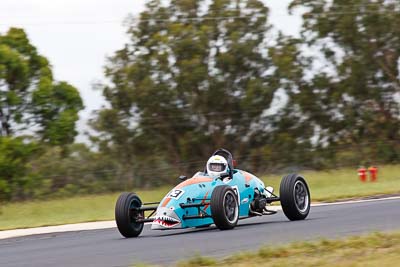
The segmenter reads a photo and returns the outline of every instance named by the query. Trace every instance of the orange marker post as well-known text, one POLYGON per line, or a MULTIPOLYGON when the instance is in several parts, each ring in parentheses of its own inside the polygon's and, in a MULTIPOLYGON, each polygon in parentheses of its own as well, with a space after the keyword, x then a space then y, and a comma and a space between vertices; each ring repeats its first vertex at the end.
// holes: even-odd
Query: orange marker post
POLYGON ((376 166, 372 166, 368 168, 370 180, 372 182, 376 182, 378 177, 377 175, 378 171, 378 168, 376 166))
POLYGON ((358 174, 359 178, 362 182, 366 182, 367 178, 367 172, 366 168, 362 167, 361 166, 358 170, 358 174))

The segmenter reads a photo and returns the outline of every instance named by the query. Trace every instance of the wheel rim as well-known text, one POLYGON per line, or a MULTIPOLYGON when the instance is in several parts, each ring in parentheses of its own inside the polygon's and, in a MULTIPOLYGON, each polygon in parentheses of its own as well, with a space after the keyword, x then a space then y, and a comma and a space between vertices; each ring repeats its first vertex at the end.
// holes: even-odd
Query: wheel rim
POLYGON ((224 208, 225 216, 230 223, 235 223, 236 220, 238 215, 238 208, 237 201, 235 195, 231 192, 229 191, 225 193, 224 200, 224 208))
POLYGON ((300 180, 299 180, 295 183, 294 188, 294 194, 295 204, 298 210, 302 213, 303 213, 308 209, 309 203, 309 196, 307 186, 300 180))
POLYGON ((143 212, 141 211, 139 211, 136 209, 142 205, 138 199, 132 199, 131 203, 130 204, 129 213, 130 223, 133 228, 137 230, 141 228, 140 227, 143 225, 141 223, 137 223, 136 220, 143 217, 143 212))

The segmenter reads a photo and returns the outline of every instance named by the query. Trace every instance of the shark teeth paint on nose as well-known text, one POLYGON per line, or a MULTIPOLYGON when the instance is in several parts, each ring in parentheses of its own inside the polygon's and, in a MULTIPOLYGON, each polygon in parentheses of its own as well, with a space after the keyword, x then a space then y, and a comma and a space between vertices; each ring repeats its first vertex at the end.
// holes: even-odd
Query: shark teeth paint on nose
POLYGON ((170 228, 175 226, 179 224, 180 222, 179 220, 169 216, 163 215, 161 216, 156 216, 156 217, 153 222, 153 224, 157 224, 162 226, 165 227, 170 228))

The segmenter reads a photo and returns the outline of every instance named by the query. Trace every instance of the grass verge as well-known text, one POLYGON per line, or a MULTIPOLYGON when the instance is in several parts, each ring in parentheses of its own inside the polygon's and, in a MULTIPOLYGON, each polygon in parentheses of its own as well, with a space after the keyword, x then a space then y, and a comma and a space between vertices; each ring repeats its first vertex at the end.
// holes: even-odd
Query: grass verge
POLYGON ((367 266, 397 266, 400 261, 400 233, 376 233, 366 236, 353 237, 339 240, 325 240, 310 242, 292 243, 294 244, 277 247, 264 247, 255 252, 251 252, 241 253, 221 260, 205 257, 197 256, 187 261, 182 261, 176 265, 180 267, 207 266, 251 267, 254 266, 317 266, 321 267, 336 266, 348 267, 367 266))
MULTIPOLYGON (((306 179, 310 189, 312 201, 333 201, 345 199, 384 194, 391 194, 400 193, 400 165, 385 165, 379 167, 378 180, 375 182, 368 182, 362 183, 358 178, 356 168, 345 168, 336 170, 324 171, 310 171, 300 172, 306 179)), ((279 191, 279 187, 281 176, 273 175, 264 177, 264 181, 267 185, 271 185, 279 191)))
MULTIPOLYGON (((10 203, 0 206, 0 230, 56 225, 72 223, 111 220, 114 218, 114 207, 119 193, 85 196, 80 196, 62 199, 57 199, 41 201, 24 202, 10 203)), ((154 190, 140 190, 136 191, 144 201, 160 201, 171 188, 169 187, 162 187, 154 190)))
MULTIPOLYGON (((0 230, 63 224, 104 220, 112 220, 114 217, 114 206, 119 193, 109 194, 74 197, 70 198, 41 201, 0 204, 0 230)), ((386 165, 380 167, 378 181, 373 183, 361 183, 358 179, 356 169, 343 169, 328 171, 310 171, 302 172, 308 183, 311 191, 311 196, 313 201, 330 201, 348 198, 359 197, 381 194, 385 194, 400 193, 400 165, 386 165)), ((150 190, 136 190, 143 201, 160 201, 165 194, 170 190, 172 186, 168 186, 150 190)), ((264 177, 265 185, 272 185, 279 193, 279 184, 282 176, 273 175, 264 177)))

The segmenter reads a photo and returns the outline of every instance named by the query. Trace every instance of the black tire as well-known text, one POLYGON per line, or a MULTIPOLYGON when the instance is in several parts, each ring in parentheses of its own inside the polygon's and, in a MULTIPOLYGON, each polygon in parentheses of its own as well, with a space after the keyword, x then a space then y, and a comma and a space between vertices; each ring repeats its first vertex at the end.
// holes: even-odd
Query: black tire
POLYGON ((291 174, 284 177, 281 182, 280 187, 280 200, 283 212, 289 220, 295 221, 296 220, 304 220, 308 216, 310 209, 310 204, 311 200, 310 193, 308 186, 304 178, 297 174, 291 174))
POLYGON ((234 191, 230 186, 224 185, 220 185, 215 188, 212 194, 210 202, 211 210, 211 214, 215 224, 220 230, 224 230, 233 229, 236 225, 238 221, 239 217, 239 207, 237 197, 234 191))
POLYGON ((132 208, 138 208, 142 206, 142 203, 139 197, 135 193, 123 192, 119 197, 116 203, 115 210, 115 218, 117 226, 119 231, 123 236, 128 238, 135 237, 139 236, 143 229, 144 223, 138 223, 134 221, 139 218, 144 218, 144 211, 136 211, 132 208))

